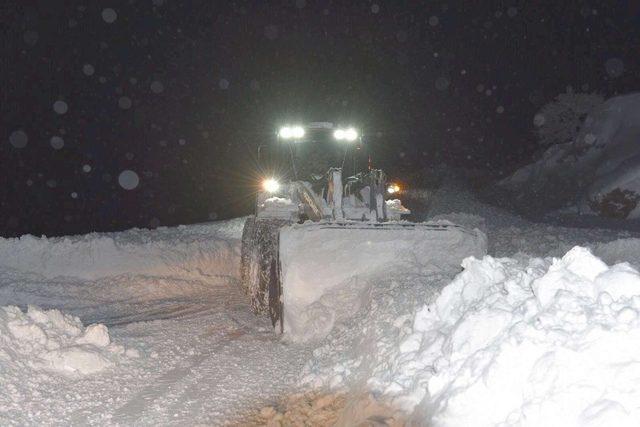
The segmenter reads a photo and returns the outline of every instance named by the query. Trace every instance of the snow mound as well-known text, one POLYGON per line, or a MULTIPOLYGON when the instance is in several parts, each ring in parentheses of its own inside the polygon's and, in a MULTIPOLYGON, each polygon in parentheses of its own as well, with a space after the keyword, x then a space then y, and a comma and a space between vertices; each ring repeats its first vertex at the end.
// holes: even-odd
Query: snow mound
POLYGON ((543 200, 551 208, 619 218, 640 218, 640 146, 636 143, 640 137, 640 94, 630 94, 612 98, 597 108, 585 121, 576 139, 568 143, 551 146, 538 161, 520 169, 511 176, 501 182, 504 187, 519 191, 523 202, 534 199, 538 205, 543 200))
POLYGON ((43 310, 35 306, 29 306, 25 313, 15 306, 5 306, 0 308, 0 359, 3 372, 9 370, 26 375, 33 375, 33 371, 45 371, 62 374, 79 375, 94 374, 113 366, 119 358, 138 357, 138 352, 133 349, 126 350, 123 346, 111 342, 107 327, 101 324, 94 324, 84 327, 78 318, 63 313, 57 310, 43 310))
POLYGON ((85 235, 54 238, 38 237, 28 235, 13 239, 0 238, 0 267, 35 273, 50 278, 61 276, 82 278, 91 280, 125 274, 143 274, 151 276, 174 276, 192 278, 236 277, 239 269, 239 240, 244 218, 214 223, 145 230, 134 229, 117 233, 93 233, 85 235))
POLYGON ((531 259, 526 266, 511 259, 467 259, 464 270, 442 293, 435 303, 422 309, 414 319, 413 333, 399 346, 399 354, 411 342, 416 343, 409 358, 429 366, 432 371, 425 380, 424 397, 428 396, 433 426, 463 425, 489 426, 500 425, 637 425, 640 421, 640 385, 640 357, 636 350, 640 344, 640 274, 626 263, 609 267, 583 247, 575 247, 562 258, 550 260, 531 259))
MULTIPOLYGON (((404 293, 390 292, 351 325, 350 338, 334 332, 325 345, 318 348, 304 370, 301 383, 305 387, 356 390, 360 395, 373 396, 392 412, 383 415, 435 426, 577 426, 640 425, 640 317, 640 274, 627 263, 608 266, 584 247, 574 247, 561 258, 497 259, 486 255, 483 259, 468 258, 463 262, 464 270, 439 293, 425 292, 426 285, 404 285, 404 293), (421 299, 423 305, 415 310, 409 302, 403 314, 397 306, 402 295, 410 300, 421 299)), ((437 290, 437 282, 432 276, 418 280, 430 282, 437 290)))

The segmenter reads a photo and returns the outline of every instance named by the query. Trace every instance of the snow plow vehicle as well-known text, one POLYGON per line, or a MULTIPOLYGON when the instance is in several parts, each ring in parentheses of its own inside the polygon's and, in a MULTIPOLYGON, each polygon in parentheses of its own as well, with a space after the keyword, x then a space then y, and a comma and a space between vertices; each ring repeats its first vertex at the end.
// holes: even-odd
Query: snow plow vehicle
POLYGON ((259 162, 265 176, 257 193, 254 214, 247 219, 243 229, 241 255, 241 282, 251 299, 252 310, 259 314, 268 314, 275 329, 281 332, 295 332, 301 317, 312 323, 314 315, 310 305, 323 294, 344 292, 343 288, 352 286, 354 276, 399 268, 407 262, 427 262, 437 266, 454 265, 459 268, 461 260, 470 255, 481 256, 486 253, 486 237, 478 230, 471 230, 448 222, 414 223, 402 219, 411 212, 395 196, 400 192, 397 184, 387 182, 387 176, 382 170, 373 168, 370 156, 366 156, 363 138, 358 129, 323 122, 283 127, 278 132, 273 145, 260 147, 259 162))

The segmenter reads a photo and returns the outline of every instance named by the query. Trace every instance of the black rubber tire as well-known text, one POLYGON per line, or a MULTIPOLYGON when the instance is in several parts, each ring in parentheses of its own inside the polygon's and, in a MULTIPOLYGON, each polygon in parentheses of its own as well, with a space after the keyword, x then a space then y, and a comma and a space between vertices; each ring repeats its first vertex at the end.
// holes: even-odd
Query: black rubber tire
POLYGON ((252 216, 247 219, 243 229, 241 253, 241 280, 245 293, 250 297, 252 310, 257 314, 268 314, 274 326, 278 323, 281 318, 282 313, 279 250, 279 232, 281 227, 291 223, 290 221, 275 219, 257 219, 252 216))

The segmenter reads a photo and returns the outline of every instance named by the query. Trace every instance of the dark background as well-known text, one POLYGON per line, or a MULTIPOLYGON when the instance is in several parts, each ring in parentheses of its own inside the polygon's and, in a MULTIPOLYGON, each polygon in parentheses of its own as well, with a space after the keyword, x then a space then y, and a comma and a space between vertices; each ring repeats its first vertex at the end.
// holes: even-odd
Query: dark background
POLYGON ((195 222, 246 214, 250 210, 258 173, 255 161, 256 146, 269 140, 279 125, 290 120, 351 122, 364 130, 375 154, 374 161, 394 175, 410 181, 444 165, 459 170, 473 170, 498 179, 529 160, 537 148, 532 123, 535 111, 563 91, 597 92, 607 96, 635 90, 640 76, 639 2, 585 1, 230 1, 140 0, 116 1, 4 0, 0 12, 2 43, 0 147, 0 236, 13 236, 26 233, 56 235, 195 222), (117 180, 123 170, 133 170, 141 180, 134 190, 124 190, 117 180), (61 99, 69 106, 66 114, 56 114, 52 105, 61 99), (117 19, 110 24, 102 17, 105 7, 116 11, 117 19), (27 146, 16 148, 15 131, 27 136, 27 146), (50 142, 53 135, 64 139, 64 147, 55 150, 50 142))

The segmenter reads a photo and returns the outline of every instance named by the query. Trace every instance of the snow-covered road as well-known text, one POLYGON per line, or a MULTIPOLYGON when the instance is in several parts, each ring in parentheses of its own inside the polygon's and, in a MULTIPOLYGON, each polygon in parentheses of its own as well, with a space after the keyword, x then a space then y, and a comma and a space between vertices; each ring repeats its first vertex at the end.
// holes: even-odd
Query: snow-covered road
POLYGON ((5 240, 0 243, 5 266, 0 270, 0 305, 37 305, 44 308, 56 308, 80 317, 84 324, 103 323, 108 326, 111 341, 140 353, 138 357, 123 357, 113 366, 93 375, 53 372, 47 369, 35 369, 22 362, 41 359, 45 351, 6 356, 1 368, 0 384, 5 393, 0 394, 0 425, 46 424, 75 425, 87 423, 117 425, 169 425, 218 424, 232 421, 284 396, 310 354, 307 348, 284 344, 273 332, 268 320, 253 315, 246 297, 236 282, 238 243, 242 220, 150 232, 140 231, 66 239, 41 239, 5 240), (106 264, 115 274, 109 276, 106 264), (65 277, 59 275, 67 271, 73 272, 65 277), (97 277, 95 271, 107 271, 97 277))

